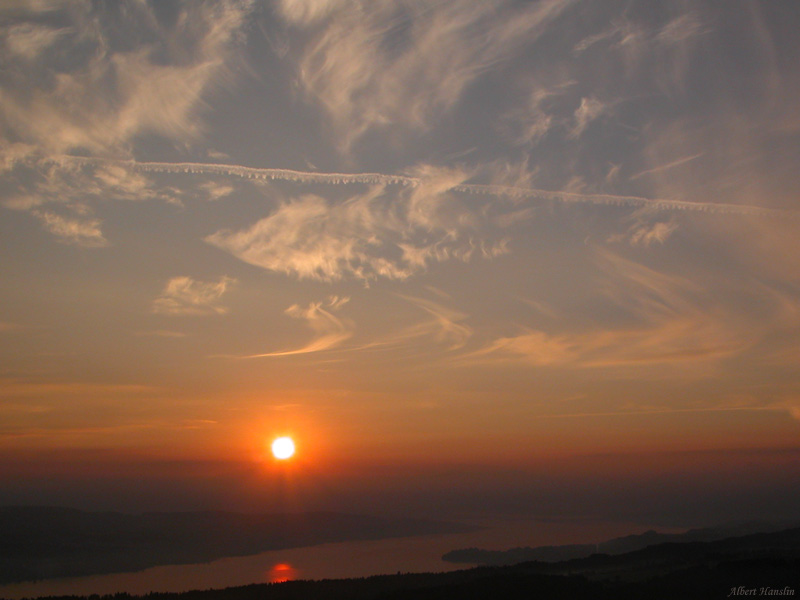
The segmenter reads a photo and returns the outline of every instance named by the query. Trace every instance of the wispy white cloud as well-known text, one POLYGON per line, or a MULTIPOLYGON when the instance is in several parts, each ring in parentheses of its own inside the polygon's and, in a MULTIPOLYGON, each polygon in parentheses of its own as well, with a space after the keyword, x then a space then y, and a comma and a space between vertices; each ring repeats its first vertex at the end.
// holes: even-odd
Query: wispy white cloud
POLYGON ((467 176, 458 170, 426 167, 415 170, 416 175, 408 178, 415 184, 389 193, 386 185, 373 185, 367 193, 339 202, 332 202, 318 196, 308 195, 282 203, 271 215, 238 232, 222 230, 207 237, 206 241, 251 264, 304 279, 330 281, 351 278, 367 281, 378 278, 403 280, 426 269, 430 264, 451 260, 469 261, 475 256, 490 258, 507 252, 505 240, 483 237, 484 220, 464 203, 455 201, 448 192, 467 176))
POLYGON ((243 358, 282 357, 320 352, 336 348, 352 336, 352 326, 333 314, 350 301, 348 297, 329 296, 324 302, 312 302, 306 307, 295 304, 286 309, 285 313, 291 317, 305 321, 307 326, 314 332, 315 336, 309 343, 297 349, 249 355, 243 358))
POLYGON ((33 213, 41 222, 45 229, 59 238, 63 242, 89 248, 107 246, 108 242, 105 238, 100 228, 100 219, 81 219, 66 217, 48 211, 38 210, 33 213))
MULTIPOLYGON (((70 25, 57 29, 33 23, 14 26, 4 31, 6 68, 0 76, 0 114, 3 118, 4 136, 29 144, 37 152, 45 155, 78 149, 101 154, 128 154, 130 144, 137 135, 153 133, 175 140, 188 141, 199 134, 197 114, 202 107, 200 100, 221 72, 226 60, 226 50, 250 10, 248 1, 185 4, 172 28, 163 26, 146 4, 131 4, 123 17, 149 33, 151 42, 120 50, 112 23, 104 23, 91 4, 76 5, 59 15, 72 21, 70 25), (62 55, 75 50, 69 63, 62 62, 59 69, 51 69, 53 56, 46 56, 57 40, 62 55)), ((102 15, 103 19, 113 18, 111 11, 102 15)))
POLYGON ((489 68, 523 45, 533 43, 570 4, 570 0, 549 0, 523 7, 514 6, 511 2, 485 2, 469 1, 456 3, 416 1, 400 4, 387 0, 369 0, 356 2, 282 2, 281 13, 292 25, 314 30, 297 58, 299 82, 310 98, 320 103, 334 123, 344 150, 369 130, 403 125, 418 130, 427 130, 433 118, 455 106, 467 87, 489 68))
POLYGON ((616 234, 609 237, 608 242, 621 242, 625 241, 634 246, 649 247, 652 243, 664 244, 669 238, 678 228, 678 223, 674 220, 663 222, 648 223, 636 218, 636 221, 628 230, 625 234, 616 234))
POLYGON ((356 199, 355 204, 332 207, 321 197, 309 195, 283 204, 271 215, 259 221, 249 228, 236 232, 220 231, 206 238, 207 242, 229 252, 243 261, 270 270, 293 275, 297 277, 331 281, 347 276, 368 278, 380 275, 401 279, 408 276, 408 271, 386 259, 375 257, 369 252, 370 247, 379 244, 372 231, 360 226, 358 215, 363 207, 369 211, 370 197, 356 199))
POLYGON ((582 53, 596 44, 606 42, 616 37, 619 37, 621 33, 621 28, 618 24, 605 30, 588 36, 580 40, 574 47, 573 51, 576 55, 582 53))
POLYGON ((589 125, 600 117, 609 110, 609 106, 594 97, 584 97, 574 114, 574 124, 569 133, 570 138, 579 138, 589 125))
POLYGON ((633 245, 638 245, 646 247, 655 242, 662 244, 668 239, 677 228, 677 223, 673 222, 661 222, 653 224, 651 227, 643 226, 638 228, 630 234, 630 243, 633 245))
POLYGON ((608 276, 600 290, 617 308, 627 312, 632 323, 614 328, 597 326, 574 331, 568 326, 556 333, 525 327, 517 334, 497 338, 484 348, 465 356, 466 362, 520 362, 542 367, 631 369, 658 365, 664 373, 673 373, 662 367, 680 368, 683 372, 705 374, 715 372, 720 361, 742 353, 754 345, 758 337, 755 332, 763 329, 743 320, 742 315, 732 307, 712 299, 711 293, 688 279, 656 271, 612 253, 598 250, 598 264, 608 276))
MULTIPOLYGON (((687 317, 666 318, 642 327, 581 333, 550 334, 536 330, 527 330, 517 335, 499 338, 486 348, 473 354, 471 358, 495 356, 499 361, 522 362, 542 367, 605 368, 678 367, 685 372, 707 374, 716 372, 714 362, 734 355, 750 346, 738 329, 730 328, 731 324, 695 314, 687 317)), ((674 371, 661 369, 663 376, 673 375, 674 371)))
POLYGON ((508 130, 508 136, 518 145, 535 145, 549 133, 556 128, 564 126, 566 119, 557 112, 551 104, 556 106, 560 104, 559 100, 577 83, 571 79, 550 85, 544 85, 538 78, 532 85, 533 89, 529 92, 527 100, 524 106, 512 109, 503 116, 504 130, 508 130))
POLYGON ((347 3, 342 0, 280 0, 276 3, 279 12, 286 21, 295 25, 301 25, 305 26, 312 25, 327 17, 330 13, 347 3))
MULTIPOLYGON (((418 348, 417 344, 422 340, 442 346, 448 351, 455 351, 464 347, 472 336, 474 332, 472 328, 464 323, 469 315, 438 302, 412 296, 398 294, 396 295, 427 314, 427 318, 413 323, 355 348, 353 350, 389 350, 401 348, 409 349, 418 348)), ((449 296, 436 288, 426 287, 443 301, 450 300, 449 296)))
POLYGON ((250 9, 248 1, 230 1, 181 5, 172 26, 160 22, 150 6, 135 2, 119 13, 126 19, 126 32, 137 26, 140 38, 119 43, 114 11, 103 11, 88 3, 56 6, 53 14, 39 24, 31 6, 24 11, 30 20, 0 28, 0 60, 5 65, 0 74, 0 172, 9 175, 2 205, 9 209, 31 211, 47 230, 65 242, 91 248, 108 245, 99 220, 83 216, 64 216, 54 205, 61 205, 80 215, 92 202, 157 199, 179 203, 177 190, 156 190, 147 176, 111 162, 88 167, 51 160, 54 155, 68 151, 109 156, 128 156, 141 135, 154 134, 183 144, 197 138, 201 131, 202 98, 224 72, 230 46, 250 9), (60 22, 62 27, 53 27, 51 22, 60 22))
POLYGON ((32 23, 20 23, 9 27, 4 30, 0 31, 2 38, 9 53, 26 61, 31 61, 37 58, 60 38, 69 33, 75 33, 71 28, 54 28, 43 25, 39 25, 32 23))
POLYGON ((576 344, 566 336, 553 336, 541 331, 531 330, 526 330, 515 335, 496 338, 493 342, 484 348, 469 354, 465 358, 466 363, 497 362, 522 362, 537 366, 562 366, 574 364, 577 356, 576 344))
POLYGON ((35 168, 27 171, 36 182, 3 200, 3 206, 10 209, 28 211, 44 206, 62 205, 79 212, 90 203, 114 201, 136 201, 155 200, 169 202, 178 202, 177 196, 180 192, 173 189, 158 189, 148 177, 117 163, 98 163, 94 165, 82 165, 70 160, 56 160, 49 159, 35 162, 35 168))
POLYGON ((83 180, 79 182, 85 194, 99 195, 103 194, 113 199, 134 200, 143 200, 162 197, 152 191, 152 182, 147 178, 136 172, 118 165, 106 164, 95 170, 91 174, 93 181, 83 180))
POLYGON ((228 196, 234 192, 234 188, 231 186, 213 181, 209 181, 199 186, 201 191, 206 194, 209 200, 215 201, 228 196))
POLYGON ((708 29, 697 14, 691 11, 681 14, 664 25, 658 32, 654 38, 658 41, 667 44, 679 44, 684 43, 689 39, 705 33, 708 29))
POLYGON ((207 282, 195 280, 187 276, 173 277, 168 281, 163 292, 153 303, 152 310, 157 314, 198 316, 227 313, 227 308, 221 304, 221 299, 227 290, 235 281, 234 279, 224 276, 217 282, 207 282))
POLYGON ((432 336, 437 342, 447 344, 449 350, 456 350, 464 346, 473 333, 473 329, 463 323, 468 315, 435 302, 421 298, 402 295, 400 296, 418 307, 430 315, 433 319, 415 325, 403 331, 396 339, 407 339, 432 336))
POLYGON ((148 176, 114 163, 100 163, 91 166, 48 159, 31 163, 36 168, 21 170, 33 183, 7 195, 2 201, 2 205, 8 209, 29 212, 41 221, 46 230, 65 241, 88 247, 100 247, 108 244, 101 230, 100 219, 90 217, 95 205, 112 201, 137 201, 156 200, 179 204, 180 191, 173 189, 156 187, 148 176), (64 216, 64 211, 69 211, 70 216, 64 216))

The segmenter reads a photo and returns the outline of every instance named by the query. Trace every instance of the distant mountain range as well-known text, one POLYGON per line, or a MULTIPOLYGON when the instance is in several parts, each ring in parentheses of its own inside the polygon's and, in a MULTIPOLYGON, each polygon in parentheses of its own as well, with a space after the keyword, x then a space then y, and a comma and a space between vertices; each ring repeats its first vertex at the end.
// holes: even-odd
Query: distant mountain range
POLYGON ((616 555, 635 551, 662 543, 708 542, 756 533, 773 532, 800 526, 800 522, 783 521, 779 522, 750 521, 705 528, 692 529, 684 533, 671 534, 659 533, 653 530, 640 534, 625 536, 597 544, 582 544, 530 547, 519 547, 502 551, 471 548, 454 550, 443 555, 442 559, 448 562, 478 565, 510 565, 528 561, 555 562, 588 557, 594 554, 616 555))
POLYGON ((204 512, 127 514, 112 512, 90 512, 60 507, 0 507, 0 583, 5 583, 139 570, 158 565, 200 563, 223 557, 248 555, 273 550, 352 540, 363 540, 470 531, 466 526, 434 521, 411 519, 395 519, 322 512, 287 514, 244 514, 214 511, 204 512))

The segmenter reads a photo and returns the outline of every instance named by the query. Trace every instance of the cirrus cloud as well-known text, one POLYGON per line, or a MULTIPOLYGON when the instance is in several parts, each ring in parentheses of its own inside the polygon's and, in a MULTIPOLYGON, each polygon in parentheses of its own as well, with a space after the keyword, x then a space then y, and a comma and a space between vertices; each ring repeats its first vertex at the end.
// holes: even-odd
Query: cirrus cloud
POLYGON ((297 57, 297 80, 309 99, 321 105, 331 120, 340 138, 340 147, 347 152, 355 141, 371 130, 401 125, 417 131, 427 131, 434 117, 452 109, 466 90, 477 78, 524 46, 534 43, 573 2, 569 0, 547 0, 520 7, 505 1, 430 2, 423 0, 401 3, 385 0, 317 3, 283 0, 280 13, 290 24, 307 34, 306 41, 297 57))
MULTIPOLYGON (((202 107, 201 100, 221 74, 228 58, 227 50, 250 10, 250 2, 230 0, 225 2, 185 4, 171 27, 161 22, 153 9, 142 2, 129 4, 115 18, 125 17, 127 29, 133 21, 141 30, 143 43, 132 48, 115 37, 118 33, 113 26, 99 27, 97 22, 114 18, 114 11, 101 12, 96 6, 73 4, 47 18, 63 21, 65 26, 58 29, 34 22, 23 23, 0 30, 2 59, 6 63, 0 77, 0 132, 2 139, 26 143, 30 151, 45 155, 78 150, 95 154, 128 155, 135 136, 151 133, 182 142, 197 138, 199 131, 197 115, 202 107)), ((0 153, 13 150, 1 144, 0 153)))
POLYGON ((100 221, 96 219, 81 219, 66 217, 47 211, 36 211, 32 213, 40 220, 44 228, 63 242, 89 248, 107 246, 108 242, 100 229, 100 221))
POLYGON ((152 309, 154 313, 181 316, 200 316, 227 313, 227 308, 221 305, 220 301, 230 285, 235 283, 235 279, 224 276, 217 282, 207 282, 195 280, 187 276, 172 277, 167 283, 163 292, 153 303, 152 309))
POLYGON ((414 185, 399 190, 387 184, 372 186, 366 193, 335 202, 310 194, 281 203, 273 213, 247 228, 237 231, 221 230, 205 238, 207 242, 250 264, 303 279, 314 279, 328 282, 350 278, 367 281, 379 278, 405 280, 434 263, 454 259, 468 262, 475 254, 490 258, 507 252, 506 240, 487 234, 484 227, 486 219, 452 196, 449 192, 467 178, 466 174, 456 169, 420 167, 415 171, 414 185))
POLYGON ((325 351, 337 347, 352 336, 352 326, 333 314, 350 301, 348 297, 330 296, 324 301, 310 303, 306 308, 294 303, 284 311, 290 317, 305 321, 307 325, 314 333, 315 337, 305 345, 297 349, 249 355, 243 358, 257 358, 290 356, 325 351))

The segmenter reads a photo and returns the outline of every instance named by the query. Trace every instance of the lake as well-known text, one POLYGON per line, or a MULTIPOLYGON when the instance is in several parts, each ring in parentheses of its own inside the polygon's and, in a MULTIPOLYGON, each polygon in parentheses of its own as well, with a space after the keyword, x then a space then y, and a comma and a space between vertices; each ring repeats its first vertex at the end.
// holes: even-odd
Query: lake
POLYGON ((440 572, 466 568, 470 565, 448 563, 441 560, 441 555, 453 549, 471 547, 506 549, 519 546, 555 545, 577 543, 596 543, 619 536, 643 532, 652 527, 633 523, 573 520, 499 519, 473 523, 483 529, 465 533, 423 536, 366 541, 352 541, 265 552, 256 555, 224 558, 203 564, 159 566, 136 572, 56 579, 0 586, 0 597, 15 600, 25 597, 68 595, 111 594, 124 591, 136 595, 152 592, 179 592, 195 589, 221 588, 258 583, 278 582, 293 579, 348 578, 402 572, 440 572))

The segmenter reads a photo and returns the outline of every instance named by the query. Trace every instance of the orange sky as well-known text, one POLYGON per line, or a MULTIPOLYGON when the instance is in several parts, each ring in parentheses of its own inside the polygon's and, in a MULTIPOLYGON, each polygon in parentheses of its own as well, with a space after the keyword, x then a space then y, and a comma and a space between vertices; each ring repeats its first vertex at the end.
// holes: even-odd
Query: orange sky
POLYGON ((595 485, 583 462, 634 495, 636 480, 661 491, 660 472, 678 482, 685 466, 690 487, 724 499, 738 464, 747 474, 753 512, 775 512, 787 496, 800 442, 800 214, 798 204, 800 144, 798 9, 787 3, 597 3, 562 0, 437 3, 351 2, 274 1, 46 6, 22 3, 0 9, 0 416, 0 466, 10 477, 0 485, 0 502, 125 503, 126 491, 140 486, 150 505, 172 493, 176 505, 254 505, 291 482, 304 506, 366 505, 394 489, 395 506, 445 503, 499 510, 537 496, 515 483, 545 473, 539 511, 556 510, 563 494, 595 485), (299 452, 289 465, 272 465, 267 444, 278 435, 294 436, 299 452), (241 498, 225 498, 226 485, 240 490, 241 498))

